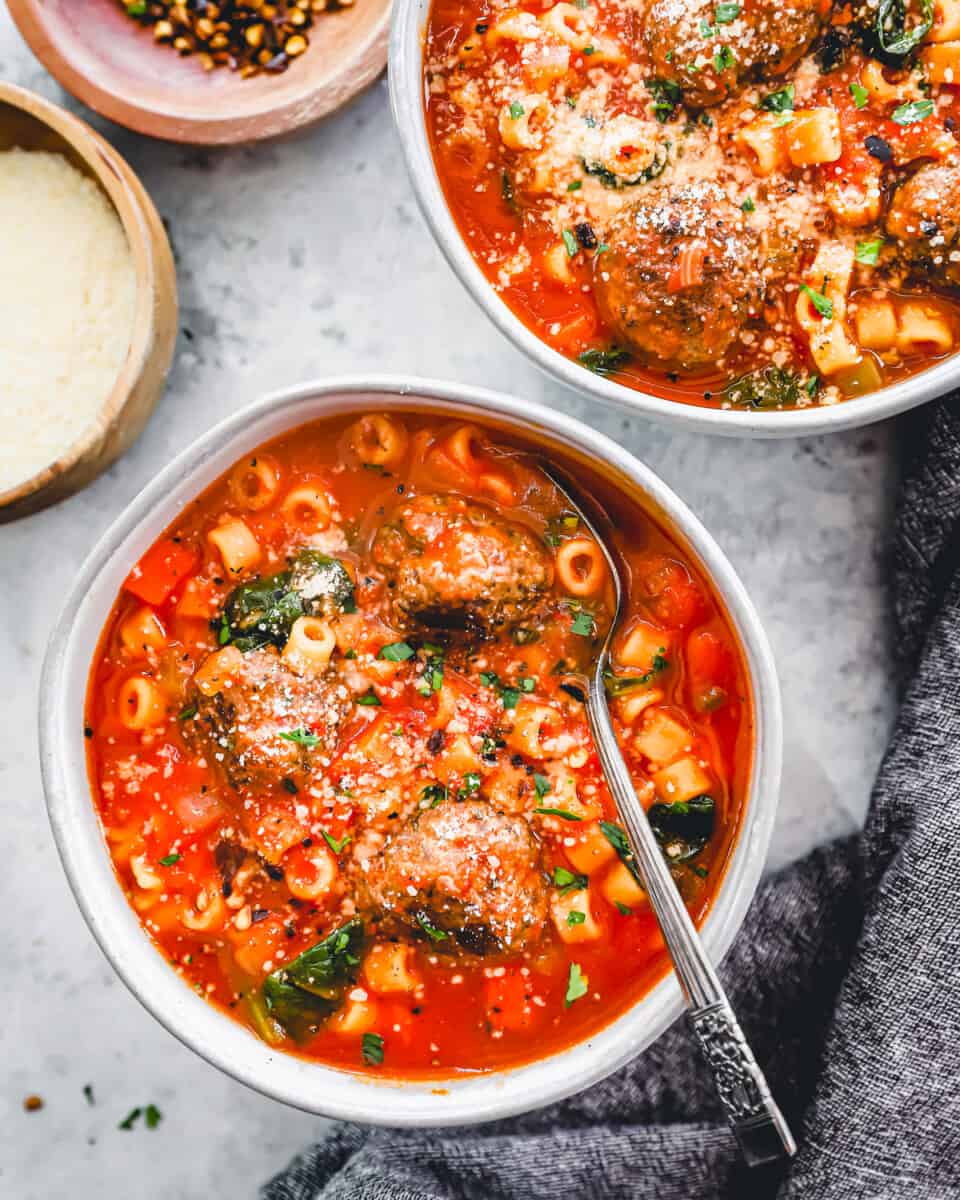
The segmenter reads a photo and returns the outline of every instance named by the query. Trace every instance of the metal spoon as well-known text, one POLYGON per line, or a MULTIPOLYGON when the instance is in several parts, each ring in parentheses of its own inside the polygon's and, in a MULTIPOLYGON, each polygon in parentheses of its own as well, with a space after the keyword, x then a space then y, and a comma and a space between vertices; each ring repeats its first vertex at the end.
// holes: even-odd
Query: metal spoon
POLYGON ((604 774, 627 834, 633 856, 686 999, 688 1024, 714 1077, 719 1097, 747 1164, 752 1167, 795 1155, 796 1143, 745 1038, 661 852, 616 741, 607 702, 604 677, 609 665, 611 644, 622 614, 623 586, 618 566, 607 543, 585 512, 583 500, 575 485, 551 464, 541 463, 541 468, 558 488, 603 552, 614 585, 615 609, 588 682, 587 715, 604 774))

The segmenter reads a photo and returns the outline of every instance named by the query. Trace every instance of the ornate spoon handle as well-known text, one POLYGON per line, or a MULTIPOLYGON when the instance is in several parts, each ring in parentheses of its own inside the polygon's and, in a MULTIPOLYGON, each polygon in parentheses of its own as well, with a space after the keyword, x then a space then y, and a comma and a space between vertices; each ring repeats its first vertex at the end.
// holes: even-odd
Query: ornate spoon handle
POLYGON ((755 1166, 795 1154, 796 1144, 744 1036, 663 857, 617 745, 606 702, 602 676, 599 668, 592 680, 587 703, 588 717, 604 772, 627 832, 635 862, 658 922, 688 1004, 688 1021, 715 1080, 719 1097, 748 1165, 755 1166))

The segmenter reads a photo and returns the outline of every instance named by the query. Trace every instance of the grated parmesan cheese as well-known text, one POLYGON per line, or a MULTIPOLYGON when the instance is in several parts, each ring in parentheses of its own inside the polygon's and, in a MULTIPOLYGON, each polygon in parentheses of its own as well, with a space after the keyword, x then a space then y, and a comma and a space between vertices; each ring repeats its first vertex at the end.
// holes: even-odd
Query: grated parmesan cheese
POLYGON ((91 427, 115 382, 131 343, 136 282, 131 251, 118 217, 96 184, 56 153, 15 149, 0 152, 0 423, 0 492, 13 488, 52 463, 91 427))

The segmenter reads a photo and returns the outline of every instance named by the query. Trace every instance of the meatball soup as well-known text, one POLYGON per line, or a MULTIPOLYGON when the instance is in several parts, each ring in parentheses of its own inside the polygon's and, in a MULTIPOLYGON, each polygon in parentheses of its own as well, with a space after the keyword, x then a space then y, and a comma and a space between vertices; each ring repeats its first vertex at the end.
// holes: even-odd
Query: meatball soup
POLYGON ((547 345, 588 369, 658 397, 716 409, 781 410, 831 404, 884 387, 954 352, 960 332, 960 4, 955 0, 855 3, 826 0, 559 0, 432 0, 424 57, 426 120, 440 185, 468 249, 503 302, 547 345))
MULTIPOLYGON (((239 462, 185 510, 130 573, 103 632, 89 682, 86 723, 89 779, 118 879, 150 938, 185 983, 275 1047, 344 1069, 410 1077, 493 1070, 546 1056, 587 1037, 624 1012, 668 970, 667 956, 602 776, 584 712, 584 674, 611 614, 611 584, 601 552, 537 464, 537 448, 499 430, 413 413, 320 420, 285 434, 239 462)), ((730 624, 708 580, 641 504, 577 465, 578 477, 610 514, 629 577, 628 610, 607 684, 614 722, 639 794, 693 918, 701 922, 716 895, 742 818, 751 768, 754 714, 746 670, 730 624)))

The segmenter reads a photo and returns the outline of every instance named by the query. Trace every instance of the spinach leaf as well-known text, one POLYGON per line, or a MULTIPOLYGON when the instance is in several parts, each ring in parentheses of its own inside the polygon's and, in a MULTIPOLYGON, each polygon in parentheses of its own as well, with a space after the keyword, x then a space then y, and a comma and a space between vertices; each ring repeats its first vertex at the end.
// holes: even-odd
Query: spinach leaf
POLYGON ((335 929, 318 943, 305 951, 290 963, 273 971, 263 982, 262 995, 267 1013, 295 1040, 302 1041, 316 1032, 323 1020, 340 1006, 348 989, 355 982, 365 937, 363 923, 355 918, 335 929))
POLYGON ((869 52, 889 65, 899 65, 916 49, 932 27, 934 14, 933 0, 919 0, 919 18, 909 25, 911 5, 910 0, 880 0, 872 28, 868 32, 866 41, 869 52))
POLYGON ((315 550, 303 549, 296 556, 292 569, 239 586, 228 597, 224 608, 221 643, 230 642, 244 653, 270 644, 283 646, 295 621, 303 615, 329 615, 332 611, 352 612, 356 610, 353 581, 341 561, 315 550))
POLYGON ((700 795, 688 801, 678 801, 671 804, 655 804, 647 811, 648 820, 669 862, 684 862, 693 858, 703 850, 713 833, 715 825, 715 801, 708 795, 700 795))
POLYGON ((616 346, 607 349, 601 348, 591 348, 584 351, 579 355, 577 361, 583 366, 597 374, 602 375, 610 374, 619 370, 629 363, 631 356, 629 352, 616 346))
POLYGON ((637 883, 643 886, 643 882, 625 831, 620 825, 611 822, 601 821, 600 828, 606 838, 616 851, 622 863, 626 866, 637 883))
POLYGON ((746 374, 728 384, 724 390, 724 398, 732 405, 757 409, 772 409, 796 406, 803 396, 812 394, 806 388, 807 380, 787 369, 771 365, 746 374))

